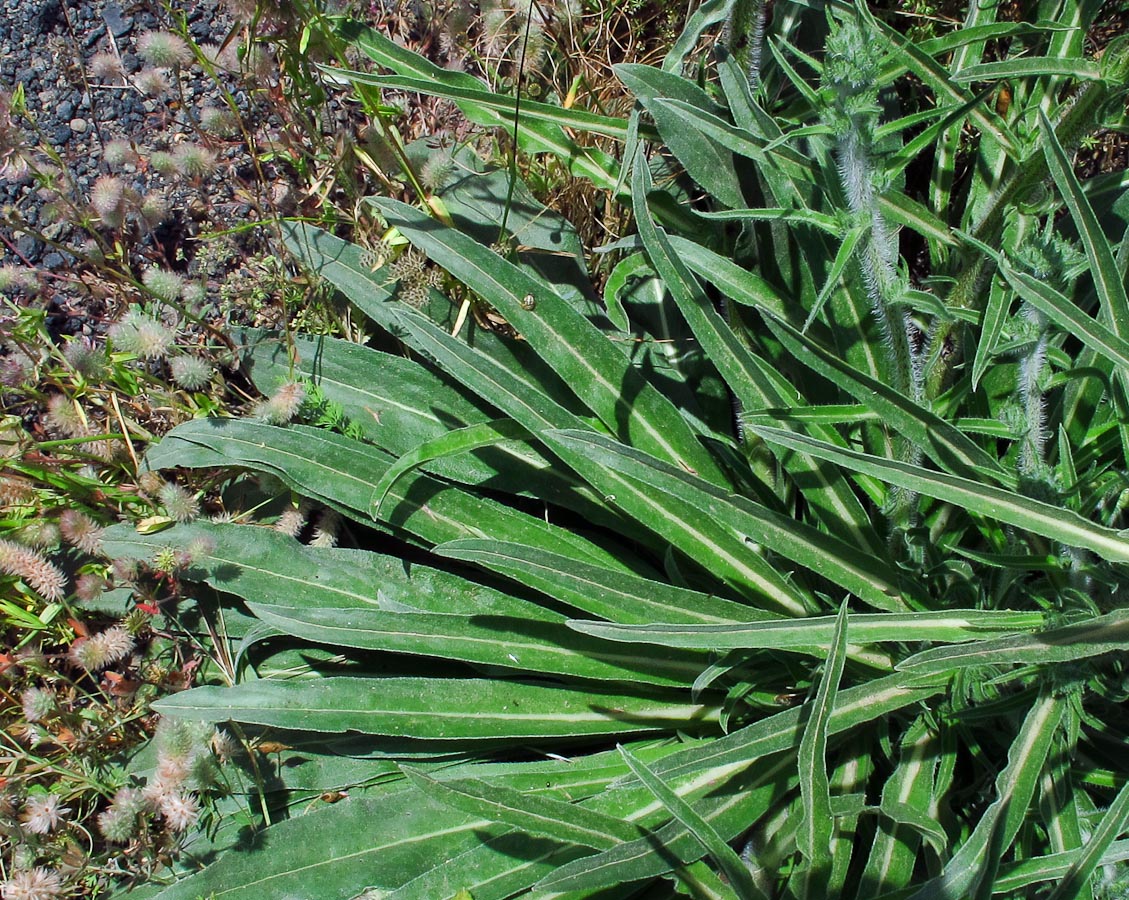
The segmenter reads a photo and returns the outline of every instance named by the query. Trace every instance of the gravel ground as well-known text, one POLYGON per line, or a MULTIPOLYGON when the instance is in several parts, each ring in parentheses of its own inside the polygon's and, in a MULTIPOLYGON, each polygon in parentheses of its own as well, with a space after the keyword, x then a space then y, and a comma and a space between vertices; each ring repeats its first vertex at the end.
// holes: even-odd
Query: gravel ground
MULTIPOLYGON (((287 172, 268 167, 266 186, 259 181, 241 134, 198 130, 201 109, 225 107, 219 87, 195 63, 179 72, 164 69, 170 88, 158 94, 141 90, 147 66, 138 51, 138 42, 149 32, 168 29, 169 22, 147 4, 129 4, 108 0, 63 3, 58 0, 0 0, 0 92, 10 93, 21 86, 37 133, 28 136, 58 152, 65 173, 59 193, 86 211, 100 176, 116 175, 136 197, 158 197, 168 211, 145 222, 134 214, 120 227, 97 226, 110 245, 119 238, 130 253, 129 263, 135 277, 147 266, 160 265, 206 281, 211 306, 218 309, 217 288, 247 258, 263 250, 263 237, 252 230, 207 251, 199 235, 255 220, 264 197, 271 197, 275 208, 289 204, 287 172), (152 165, 153 153, 170 153, 185 145, 203 145, 218 163, 209 175, 160 174, 152 165), (124 164, 107 158, 106 147, 116 141, 128 141, 136 155, 124 164), (98 54, 120 63, 118 74, 97 71, 98 54)), ((72 224, 74 213, 56 214, 59 196, 38 186, 30 175, 0 180, 0 206, 12 227, 0 227, 3 244, 0 264, 28 264, 43 273, 37 301, 46 304, 55 335, 102 332, 106 317, 121 313, 124 304, 94 287, 80 252, 89 235, 72 224), (18 227, 21 220, 50 239, 46 242, 18 227)), ((184 12, 190 35, 202 47, 222 41, 232 28, 231 16, 214 0, 185 3, 184 12)), ((225 79, 246 123, 268 135, 278 127, 269 110, 246 91, 246 79, 230 74, 225 79)), ((220 58, 235 66, 232 51, 220 58)))

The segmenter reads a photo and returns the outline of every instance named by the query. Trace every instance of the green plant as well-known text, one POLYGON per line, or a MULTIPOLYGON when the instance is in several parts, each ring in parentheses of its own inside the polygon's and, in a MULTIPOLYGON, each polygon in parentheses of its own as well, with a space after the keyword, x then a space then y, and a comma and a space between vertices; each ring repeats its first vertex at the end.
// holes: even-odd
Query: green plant
POLYGON ((158 896, 460 896, 688 894, 706 897, 856 897, 1119 896, 1129 799, 1124 762, 1126 587, 1124 378, 1129 366, 1122 172, 1078 183, 1068 154, 1124 100, 1127 44, 1114 42, 1096 63, 1082 54, 1093 5, 1064 3, 1059 22, 996 22, 996 4, 974 4, 964 28, 915 45, 856 6, 818 14, 778 4, 756 74, 723 44, 705 78, 682 74, 700 35, 734 10, 720 1, 702 5, 662 65, 618 68, 644 114, 622 119, 496 95, 351 23, 341 31, 393 75, 349 75, 364 86, 419 90, 454 100, 480 125, 513 128, 524 151, 551 154, 632 208, 638 233, 611 248, 622 254, 599 301, 570 225, 468 153, 428 204, 438 217, 388 198, 371 205, 425 260, 395 269, 396 240, 374 253, 304 224, 287 228, 288 246, 383 331, 383 349, 312 337, 245 334, 245 363, 263 394, 316 385, 314 424, 202 418, 177 427, 146 457, 149 467, 219 470, 223 502, 241 524, 190 523, 153 536, 118 527, 105 538, 113 554, 149 560, 165 546, 203 546, 179 577, 208 585, 196 607, 232 619, 229 678, 160 701, 163 714, 236 724, 280 753, 258 763, 258 824, 270 827, 158 896), (338 548, 302 544, 311 504, 350 523, 332 531, 338 548), (933 100, 899 117, 893 90, 911 75, 933 100), (624 141, 623 165, 573 138, 582 131, 624 141), (293 815, 310 790, 331 791, 328 808, 293 815), (1001 76, 1012 82, 1005 116, 991 96, 1001 76), (909 167, 934 173, 926 186, 910 184, 909 167))

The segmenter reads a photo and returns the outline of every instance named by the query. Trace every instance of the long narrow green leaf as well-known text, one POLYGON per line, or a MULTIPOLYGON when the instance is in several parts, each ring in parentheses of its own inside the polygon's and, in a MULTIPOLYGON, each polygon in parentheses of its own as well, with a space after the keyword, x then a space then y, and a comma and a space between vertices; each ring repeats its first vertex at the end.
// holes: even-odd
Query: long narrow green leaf
POLYGON ((812 454, 847 468, 891 483, 903 488, 964 507, 971 511, 1061 542, 1069 546, 1087 548, 1105 559, 1117 562, 1129 562, 1129 540, 1121 532, 1096 525, 1070 510, 987 485, 897 461, 844 449, 791 432, 751 424, 748 428, 769 442, 812 454))
POLYGON ((1095 288, 1101 303, 1101 309, 1112 331, 1123 340, 1129 340, 1129 298, 1111 247, 1089 202, 1082 190, 1071 161, 1059 141, 1054 128, 1046 116, 1040 111, 1040 132, 1047 165, 1076 225, 1086 253, 1095 288))
MULTIPOLYGON (((770 407, 795 405, 795 392, 788 394, 765 373, 714 310, 686 268, 714 283, 728 296, 740 302, 763 303, 774 310, 783 309, 786 303, 767 283, 728 260, 687 240, 666 235, 659 229, 649 230, 650 214, 642 206, 637 213, 640 230, 651 235, 655 253, 671 261, 670 278, 675 290, 686 291, 675 295, 697 337, 710 347, 710 355, 747 411, 770 407)), ((783 461, 788 472, 802 487, 805 496, 826 528, 845 540, 854 541, 878 557, 884 553, 882 542, 875 533, 864 510, 843 478, 831 467, 809 456, 788 454, 783 461)), ((815 426, 814 430, 822 437, 832 437, 833 430, 815 426)))
MULTIPOLYGON (((890 610, 904 607, 902 595, 913 590, 892 567, 880 559, 859 553, 857 548, 794 519, 741 497, 714 488, 702 480, 669 466, 654 458, 595 433, 574 431, 553 431, 543 436, 551 447, 564 446, 604 467, 622 474, 645 487, 646 491, 667 503, 680 501, 731 534, 735 540, 763 546, 823 576, 877 608, 890 610)), ((750 546, 750 556, 756 551, 750 546)))
MULTIPOLYGON (((823 616, 800 619, 719 625, 625 624, 571 620, 568 626, 582 633, 620 642, 653 644, 663 646, 722 650, 764 648, 827 648, 832 646, 837 617, 823 616)), ((1043 626, 1047 620, 1043 613, 996 610, 953 609, 935 613, 923 612, 908 614, 852 614, 848 626, 849 641, 855 645, 882 641, 915 642, 957 642, 988 639, 1002 632, 1031 631, 1043 626)))
POLYGON ((596 811, 577 803, 570 803, 473 779, 432 778, 422 771, 405 767, 404 773, 422 792, 463 812, 520 829, 523 833, 534 834, 564 843, 606 850, 620 842, 641 838, 643 830, 619 819, 596 811))
MULTIPOLYGON (((330 75, 349 82, 396 89, 450 100, 459 103, 471 103, 478 108, 491 110, 503 114, 512 125, 516 102, 514 96, 501 94, 484 89, 480 83, 474 88, 449 81, 435 81, 434 76, 424 77, 378 75, 328 66, 321 69, 330 75)), ((521 97, 519 114, 524 118, 547 122, 562 128, 573 128, 623 141, 627 134, 627 120, 596 114, 573 108, 566 108, 521 97)))
MULTIPOLYGON (((744 540, 712 522, 695 516, 686 502, 677 497, 654 498, 644 487, 559 443, 550 448, 603 495, 608 506, 621 510, 694 558, 701 554, 711 560, 710 574, 744 593, 752 593, 775 608, 795 616, 805 610, 808 602, 799 588, 750 550, 744 540)), ((431 354, 505 412, 544 440, 559 427, 583 429, 585 424, 537 392, 527 392, 489 357, 467 347, 419 317, 405 317, 404 325, 431 354)))
POLYGON ((1068 662, 1121 651, 1129 638, 1129 613, 1117 611, 1085 621, 1033 635, 1019 635, 988 641, 972 646, 939 647, 920 652, 898 664, 897 668, 925 672, 940 672, 968 666, 1019 664, 1048 664, 1068 662))
POLYGON ((435 555, 478 564, 507 575, 564 603, 611 621, 641 624, 658 621, 694 623, 739 623, 769 618, 765 612, 723 598, 649 579, 638 575, 582 563, 568 557, 537 548, 499 541, 461 540, 434 547, 435 555))
MULTIPOLYGON (((684 798, 697 790, 716 790, 722 782, 743 772, 770 755, 785 750, 795 750, 801 738, 804 711, 797 707, 777 714, 700 748, 676 753, 653 766, 655 772, 684 798)), ((671 870, 675 859, 697 859, 702 851, 691 833, 680 827, 671 833, 661 832, 668 853, 658 853, 653 840, 634 841, 596 855, 565 864, 539 883, 538 888, 555 891, 590 890, 650 878, 671 870)), ((887 677, 840 692, 826 729, 832 735, 882 717, 942 690, 945 680, 911 682, 887 677)), ((708 820, 723 819, 714 826, 728 840, 747 830, 749 820, 738 814, 731 817, 727 814, 734 805, 725 804, 708 820)), ((764 770, 763 777, 775 779, 784 768, 794 771, 794 759, 786 757, 764 770)), ((621 813, 634 821, 653 805, 642 800, 638 811, 621 813)), ((595 805, 617 799, 610 795, 592 798, 595 805)), ((733 796, 733 803, 739 805, 740 789, 733 796)))
POLYGON ((587 689, 582 690, 495 679, 394 677, 366 678, 339 676, 325 679, 279 681, 257 680, 230 687, 199 687, 161 699, 153 707, 163 714, 211 722, 236 721, 304 731, 347 732, 438 741, 509 740, 628 734, 647 731, 691 728, 716 720, 716 711, 709 707, 587 689))
POLYGON ((633 756, 621 746, 621 754, 634 775, 700 842, 726 876, 730 886, 741 900, 762 900, 765 896, 755 883, 747 866, 710 823, 699 814, 691 805, 668 786, 644 763, 633 756))
POLYGON ((1004 79, 1009 80, 1050 75, 1066 76, 1079 81, 1096 80, 1102 76, 1098 65, 1074 58, 1032 57, 1024 57, 968 66, 955 75, 953 80, 958 83, 1004 79))
POLYGON ((503 259, 466 235, 445 227, 403 203, 383 198, 372 203, 428 256, 493 304, 578 395, 609 429, 715 483, 725 484, 724 476, 673 405, 641 376, 623 353, 547 284, 503 259), (630 405, 623 401, 624 394, 632 397, 630 405))
MULTIPOLYGON (((221 419, 198 419, 181 424, 146 455, 146 464, 152 468, 176 467, 199 468, 235 467, 273 473, 300 494, 366 522, 373 490, 393 460, 378 449, 324 430, 299 426, 281 428, 247 420, 221 419)), ((394 509, 385 520, 430 544, 465 538, 492 536, 571 553, 617 570, 625 567, 614 556, 569 530, 561 529, 490 500, 444 484, 426 476, 411 472, 393 489, 394 509)))
MULTIPOLYGON (((904 808, 916 811, 923 817, 928 817, 936 766, 937 738, 922 715, 908 728, 901 742, 897 766, 884 785, 881 800, 881 808, 885 811, 904 808)), ((880 828, 875 833, 862 879, 878 896, 903 888, 911 881, 921 841, 920 832, 899 822, 892 829, 880 828)), ((942 832, 941 847, 946 843, 942 832)))
POLYGON ((826 882, 832 869, 831 844, 835 830, 826 757, 829 720, 833 711, 845 663, 848 625, 848 604, 844 600, 834 622, 829 652, 815 697, 811 703, 799 748, 797 760, 800 775, 801 817, 796 844, 803 858, 800 873, 800 895, 803 900, 815 900, 826 895, 826 882))
POLYGON ((910 900, 951 900, 955 897, 979 897, 988 895, 1000 857, 1011 845, 1027 813, 1056 731, 1064 713, 1064 701, 1047 693, 1032 706, 1009 752, 1007 764, 996 779, 996 797, 980 819, 972 833, 945 867, 944 871, 911 896, 910 900))
POLYGON ((504 419, 457 428, 423 443, 399 458, 385 473, 374 489, 373 497, 370 504, 374 517, 379 518, 380 509, 390 490, 403 475, 434 460, 462 454, 485 447, 493 446, 505 440, 527 440, 531 436, 525 428, 512 420, 504 419))
POLYGON ((765 322, 792 355, 817 371, 878 414, 881 419, 902 434, 945 470, 968 477, 986 475, 1006 484, 1014 481, 998 462, 952 425, 887 385, 857 370, 784 321, 765 310, 765 322))
POLYGON ((388 891, 399 886, 431 858, 454 853, 478 843, 484 835, 499 829, 487 820, 452 809, 408 786, 375 800, 352 799, 272 825, 256 841, 256 852, 228 852, 202 871, 165 888, 157 896, 162 900, 198 900, 203 896, 219 900, 262 900, 266 898, 309 897, 314 884, 318 900, 348 900, 370 887, 388 891))

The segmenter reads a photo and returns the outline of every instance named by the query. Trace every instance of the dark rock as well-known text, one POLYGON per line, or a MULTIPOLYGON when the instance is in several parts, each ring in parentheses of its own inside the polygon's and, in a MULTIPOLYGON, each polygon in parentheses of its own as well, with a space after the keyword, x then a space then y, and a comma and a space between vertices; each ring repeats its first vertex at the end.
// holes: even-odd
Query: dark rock
POLYGON ((134 22, 133 18, 125 16, 120 6, 114 3, 107 3, 103 11, 103 18, 107 26, 115 37, 120 38, 129 33, 133 29, 134 22))
POLYGON ((66 259, 64 255, 57 251, 52 251, 43 256, 42 263, 43 267, 50 271, 55 271, 63 268, 66 264, 66 259))
POLYGON ((74 134, 69 124, 63 123, 55 127, 51 133, 51 141, 54 146, 58 147, 67 143, 74 134))
POLYGON ((24 85, 26 90, 34 82, 38 81, 39 75, 38 71, 33 67, 25 67, 16 71, 15 78, 16 82, 24 85))
POLYGON ((24 234, 16 241, 16 248, 18 255, 26 259, 31 262, 36 262, 42 253, 43 246, 41 242, 31 235, 24 234))
POLYGON ((68 100, 65 100, 58 104, 56 111, 57 118, 70 120, 74 114, 74 103, 68 100))
POLYGON ((97 24, 88 30, 84 38, 84 47, 89 50, 94 48, 98 42, 106 32, 106 28, 104 24, 97 24))

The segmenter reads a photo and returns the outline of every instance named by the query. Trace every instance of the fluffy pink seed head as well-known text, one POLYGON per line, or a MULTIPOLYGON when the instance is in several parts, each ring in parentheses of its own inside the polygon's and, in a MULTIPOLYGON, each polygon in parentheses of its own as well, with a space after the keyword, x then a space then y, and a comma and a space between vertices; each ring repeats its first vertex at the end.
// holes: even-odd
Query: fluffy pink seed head
POLYGON ((101 548, 101 544, 103 529, 90 517, 78 509, 71 508, 64 511, 59 519, 59 527, 63 537, 69 544, 91 555, 99 555, 101 548))
POLYGON ((91 205, 97 214, 104 219, 120 217, 121 209, 125 193, 125 186, 121 179, 110 175, 104 175, 97 178, 91 189, 91 205))
POLYGON ((45 599, 52 602, 62 600, 66 585, 66 576, 38 552, 7 540, 0 539, 0 571, 20 578, 45 599))

